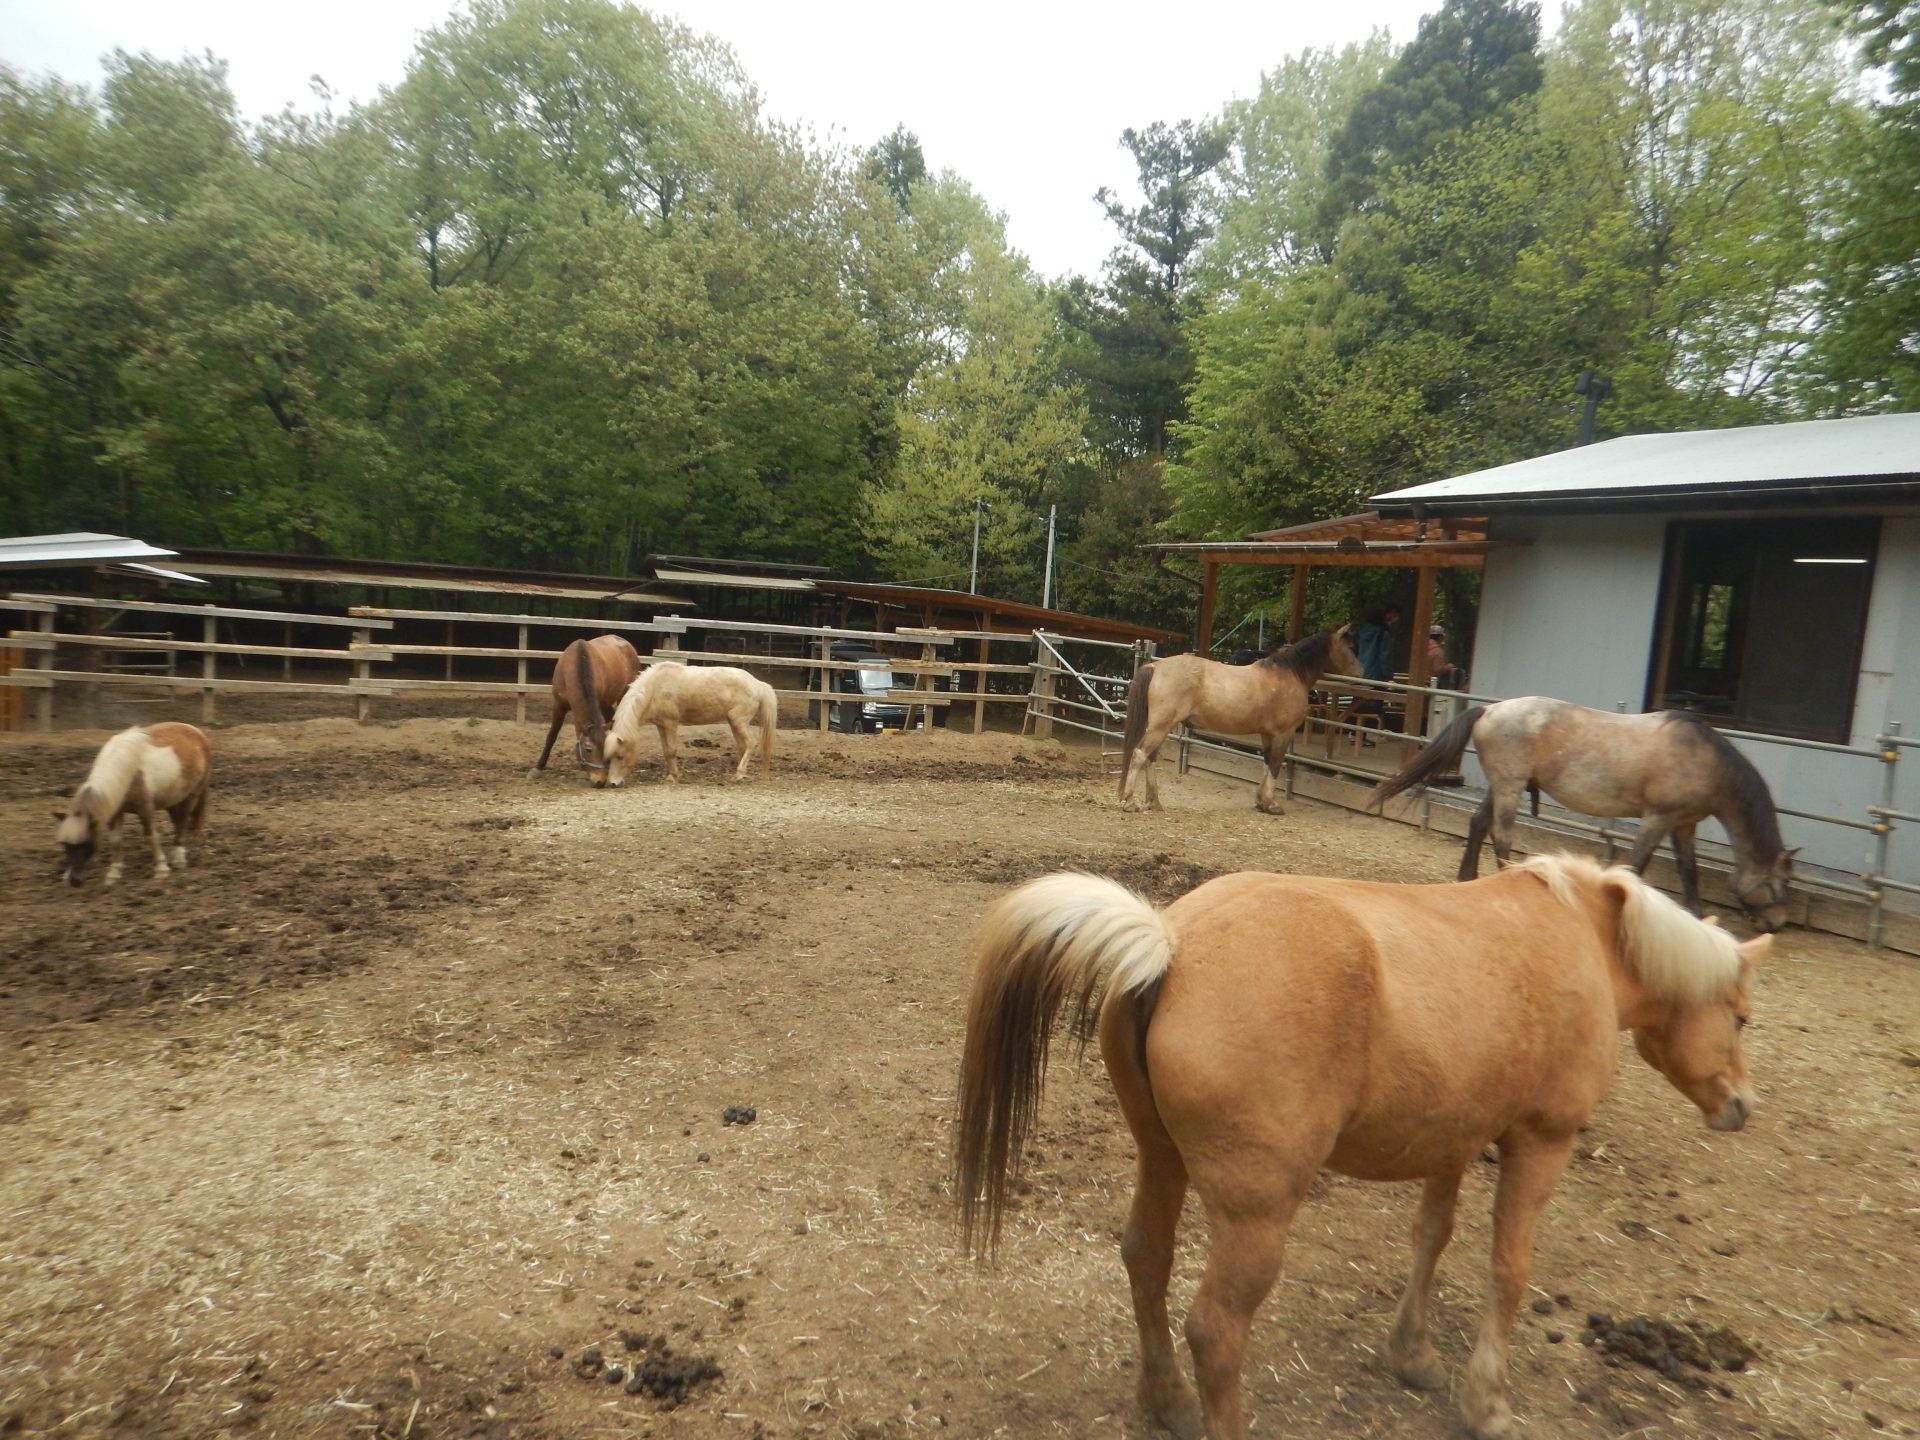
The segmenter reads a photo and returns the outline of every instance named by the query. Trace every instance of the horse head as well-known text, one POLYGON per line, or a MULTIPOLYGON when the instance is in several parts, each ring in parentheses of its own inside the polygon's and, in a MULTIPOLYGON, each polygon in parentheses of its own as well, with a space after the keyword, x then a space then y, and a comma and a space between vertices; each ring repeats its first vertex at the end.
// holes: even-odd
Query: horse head
POLYGON ((1331 673, 1357 677, 1361 672, 1361 663, 1351 643, 1351 624, 1344 624, 1331 632, 1329 641, 1327 670, 1331 673))
POLYGON ((1761 934, 1771 934, 1783 928, 1788 921, 1787 898, 1793 877, 1795 849, 1782 849, 1768 861, 1749 855, 1740 856, 1731 878, 1731 887, 1750 924, 1761 934))
POLYGON ((637 760, 639 731, 646 718, 651 683, 661 667, 655 666, 642 670, 628 688, 616 708, 611 724, 606 727, 600 745, 604 775, 594 783, 619 788, 624 786, 637 760))
POLYGON ((609 782, 609 768, 607 758, 609 733, 604 723, 593 723, 577 734, 576 757, 578 764, 588 772, 590 781, 594 788, 604 788, 609 782))
POLYGON ((1741 1130, 1756 1106, 1742 1051, 1741 1033, 1749 1019, 1748 983, 1753 970, 1766 956, 1773 941, 1763 934, 1738 946, 1738 971, 1734 979, 1703 994, 1673 996, 1656 1022, 1634 1030, 1635 1045, 1642 1057, 1704 1113, 1708 1127, 1720 1131, 1741 1130))
POLYGON ((97 842, 96 829, 91 812, 86 803, 87 797, 83 788, 67 812, 55 811, 54 816, 59 822, 55 840, 64 847, 65 861, 60 877, 71 885, 78 886, 95 854, 97 842))

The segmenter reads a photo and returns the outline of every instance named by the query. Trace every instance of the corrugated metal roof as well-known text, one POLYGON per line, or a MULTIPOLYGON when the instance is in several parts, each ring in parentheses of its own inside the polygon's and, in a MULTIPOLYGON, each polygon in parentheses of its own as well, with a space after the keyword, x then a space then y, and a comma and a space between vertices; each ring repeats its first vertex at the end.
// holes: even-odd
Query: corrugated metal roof
POLYGON ((145 542, 127 537, 91 532, 70 533, 0 538, 0 568, 51 568, 100 564, 173 557, 177 552, 152 546, 145 542))
POLYGON ((653 574, 659 582, 747 589, 810 592, 817 588, 811 579, 777 575, 706 571, 655 565, 653 574))
POLYGON ((1619 438, 1378 495, 1371 502, 1387 513, 1407 514, 1415 504, 1451 509, 1553 500, 1602 500, 1711 492, 1711 499, 1730 499, 1730 492, 1761 495, 1843 487, 1862 489, 1920 486, 1920 412, 1619 438))

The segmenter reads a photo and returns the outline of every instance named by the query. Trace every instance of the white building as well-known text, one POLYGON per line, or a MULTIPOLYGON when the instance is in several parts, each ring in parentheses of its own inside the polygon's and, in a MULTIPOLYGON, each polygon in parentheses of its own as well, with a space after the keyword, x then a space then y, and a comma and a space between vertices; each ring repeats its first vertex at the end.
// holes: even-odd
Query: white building
MULTIPOLYGON (((1792 815, 1793 811, 1837 815, 1868 826, 1888 778, 1875 740, 1893 724, 1920 740, 1920 413, 1628 437, 1380 495, 1373 502, 1383 515, 1441 522, 1453 517, 1486 516, 1490 549, 1473 652, 1472 690, 1489 696, 1546 694, 1607 710, 1689 709, 1759 738, 1739 741, 1774 789, 1788 843, 1804 847, 1800 861, 1854 877, 1875 870, 1873 833, 1792 815)), ((1897 886, 1920 886, 1920 825, 1898 820, 1884 873, 1897 886)), ((1920 817, 1920 750, 1901 750, 1892 809, 1920 817)))

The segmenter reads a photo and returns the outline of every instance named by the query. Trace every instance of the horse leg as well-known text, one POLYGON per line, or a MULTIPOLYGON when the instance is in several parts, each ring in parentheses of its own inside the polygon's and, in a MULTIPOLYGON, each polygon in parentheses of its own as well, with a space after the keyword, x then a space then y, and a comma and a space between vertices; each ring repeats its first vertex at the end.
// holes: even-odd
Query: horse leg
POLYGON ((1497 863, 1503 867, 1510 859, 1513 832, 1517 818, 1520 792, 1518 786, 1505 790, 1491 790, 1489 796, 1491 805, 1489 833, 1497 863))
POLYGON ((681 778, 677 749, 677 721, 661 717, 654 722, 662 744, 664 775, 665 781, 678 784, 681 778))
POLYGON ((1467 1367, 1461 1402, 1462 1415, 1475 1440, 1499 1440, 1514 1433, 1508 1398, 1507 1352, 1511 1327, 1527 1285, 1537 1222, 1571 1155, 1573 1135, 1509 1134, 1500 1141, 1500 1170, 1494 1208, 1492 1283, 1477 1342, 1467 1367))
POLYGON ((740 719, 730 715, 727 721, 733 737, 737 762, 733 777, 735 781, 746 781, 752 753, 748 728, 740 719))
POLYGON ((121 878, 123 868, 117 854, 117 848, 123 815, 117 815, 101 826, 101 847, 108 862, 103 880, 103 888, 112 886, 121 878))
POLYGON ((201 797, 197 795, 171 808, 168 812, 172 823, 174 844, 169 855, 170 862, 174 869, 183 870, 187 867, 187 853, 184 841, 194 812, 201 797))
POLYGON ((1132 812, 1140 810, 1144 801, 1147 808, 1157 808, 1157 793, 1151 768, 1157 757, 1159 747, 1165 737, 1166 730, 1155 732, 1150 728, 1142 735, 1129 760, 1125 786, 1122 793, 1122 810, 1132 812))
POLYGON ((1488 835, 1494 806, 1493 794, 1491 789, 1476 810, 1470 820, 1464 853, 1457 873, 1457 880, 1468 881, 1477 877, 1480 854, 1488 835))
POLYGON ((1428 1314, 1432 1285, 1437 1264, 1452 1235, 1457 1198, 1465 1167, 1427 1179, 1413 1226, 1414 1257, 1408 1285, 1403 1293, 1388 1344, 1388 1360, 1393 1371, 1404 1383, 1419 1389, 1442 1389, 1446 1379, 1428 1333, 1428 1314))
POLYGON ((530 775, 544 770, 547 766, 550 754, 559 732, 570 711, 568 704, 563 700, 556 699, 553 709, 550 726, 541 753, 530 775))
POLYGON ((1256 810, 1270 814, 1285 814, 1275 796, 1276 781, 1285 761, 1291 742, 1291 734, 1268 740, 1265 752, 1265 769, 1255 799, 1256 810))
POLYGON ((1139 1063, 1140 1045, 1130 1004, 1105 1006, 1100 1018, 1099 1041, 1116 1096, 1137 1144, 1135 1191, 1120 1248, 1128 1274, 1142 1362, 1137 1391, 1139 1403, 1153 1421, 1183 1440, 1200 1440, 1203 1429, 1198 1401, 1181 1368, 1173 1346, 1167 1310, 1167 1293, 1174 1257, 1176 1228, 1189 1184, 1185 1162, 1159 1114, 1149 1080, 1139 1063))
POLYGON ((1697 916, 1703 914, 1695 848, 1695 827, 1691 825, 1676 825, 1671 832, 1671 842, 1682 887, 1682 903, 1689 912, 1697 916))
POLYGON ((1643 817, 1633 846, 1626 862, 1636 874, 1643 874, 1653 855, 1672 829, 1672 823, 1663 816, 1651 815, 1643 817))
POLYGON ((1207 1436, 1214 1440, 1245 1440, 1247 1429, 1241 1390, 1241 1376, 1252 1319, 1280 1273, 1291 1219, 1311 1177, 1311 1171, 1292 1180, 1262 1172, 1263 1187, 1279 1177, 1282 1184, 1249 1207, 1208 1204, 1211 1245, 1205 1273, 1186 1320, 1185 1332, 1193 1357, 1207 1436))

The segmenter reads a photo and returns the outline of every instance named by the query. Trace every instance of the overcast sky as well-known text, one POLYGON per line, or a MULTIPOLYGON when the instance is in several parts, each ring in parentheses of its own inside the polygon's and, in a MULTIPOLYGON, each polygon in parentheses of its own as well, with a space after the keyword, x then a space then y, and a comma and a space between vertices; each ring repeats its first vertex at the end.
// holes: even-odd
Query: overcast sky
MULTIPOLYGON (((1215 114, 1229 99, 1256 93, 1261 73, 1303 49, 1348 43, 1382 27, 1403 44, 1440 0, 1381 0, 1148 3, 1120 0, 1094 5, 984 0, 952 7, 863 0, 662 0, 652 8, 730 43, 773 116, 809 125, 820 140, 862 149, 902 123, 919 135, 930 167, 957 171, 1007 217, 1010 241, 1047 274, 1097 273, 1115 236, 1091 196, 1104 185, 1132 194, 1132 161, 1118 143, 1122 129, 1215 114)), ((309 77, 318 73, 338 95, 367 100, 402 77, 416 37, 452 13, 454 0, 324 0, 317 4, 275 4, 265 0, 0 0, 0 61, 90 85, 99 83, 99 58, 116 47, 171 58, 207 50, 226 62, 238 105, 251 117, 313 103, 309 77)))

